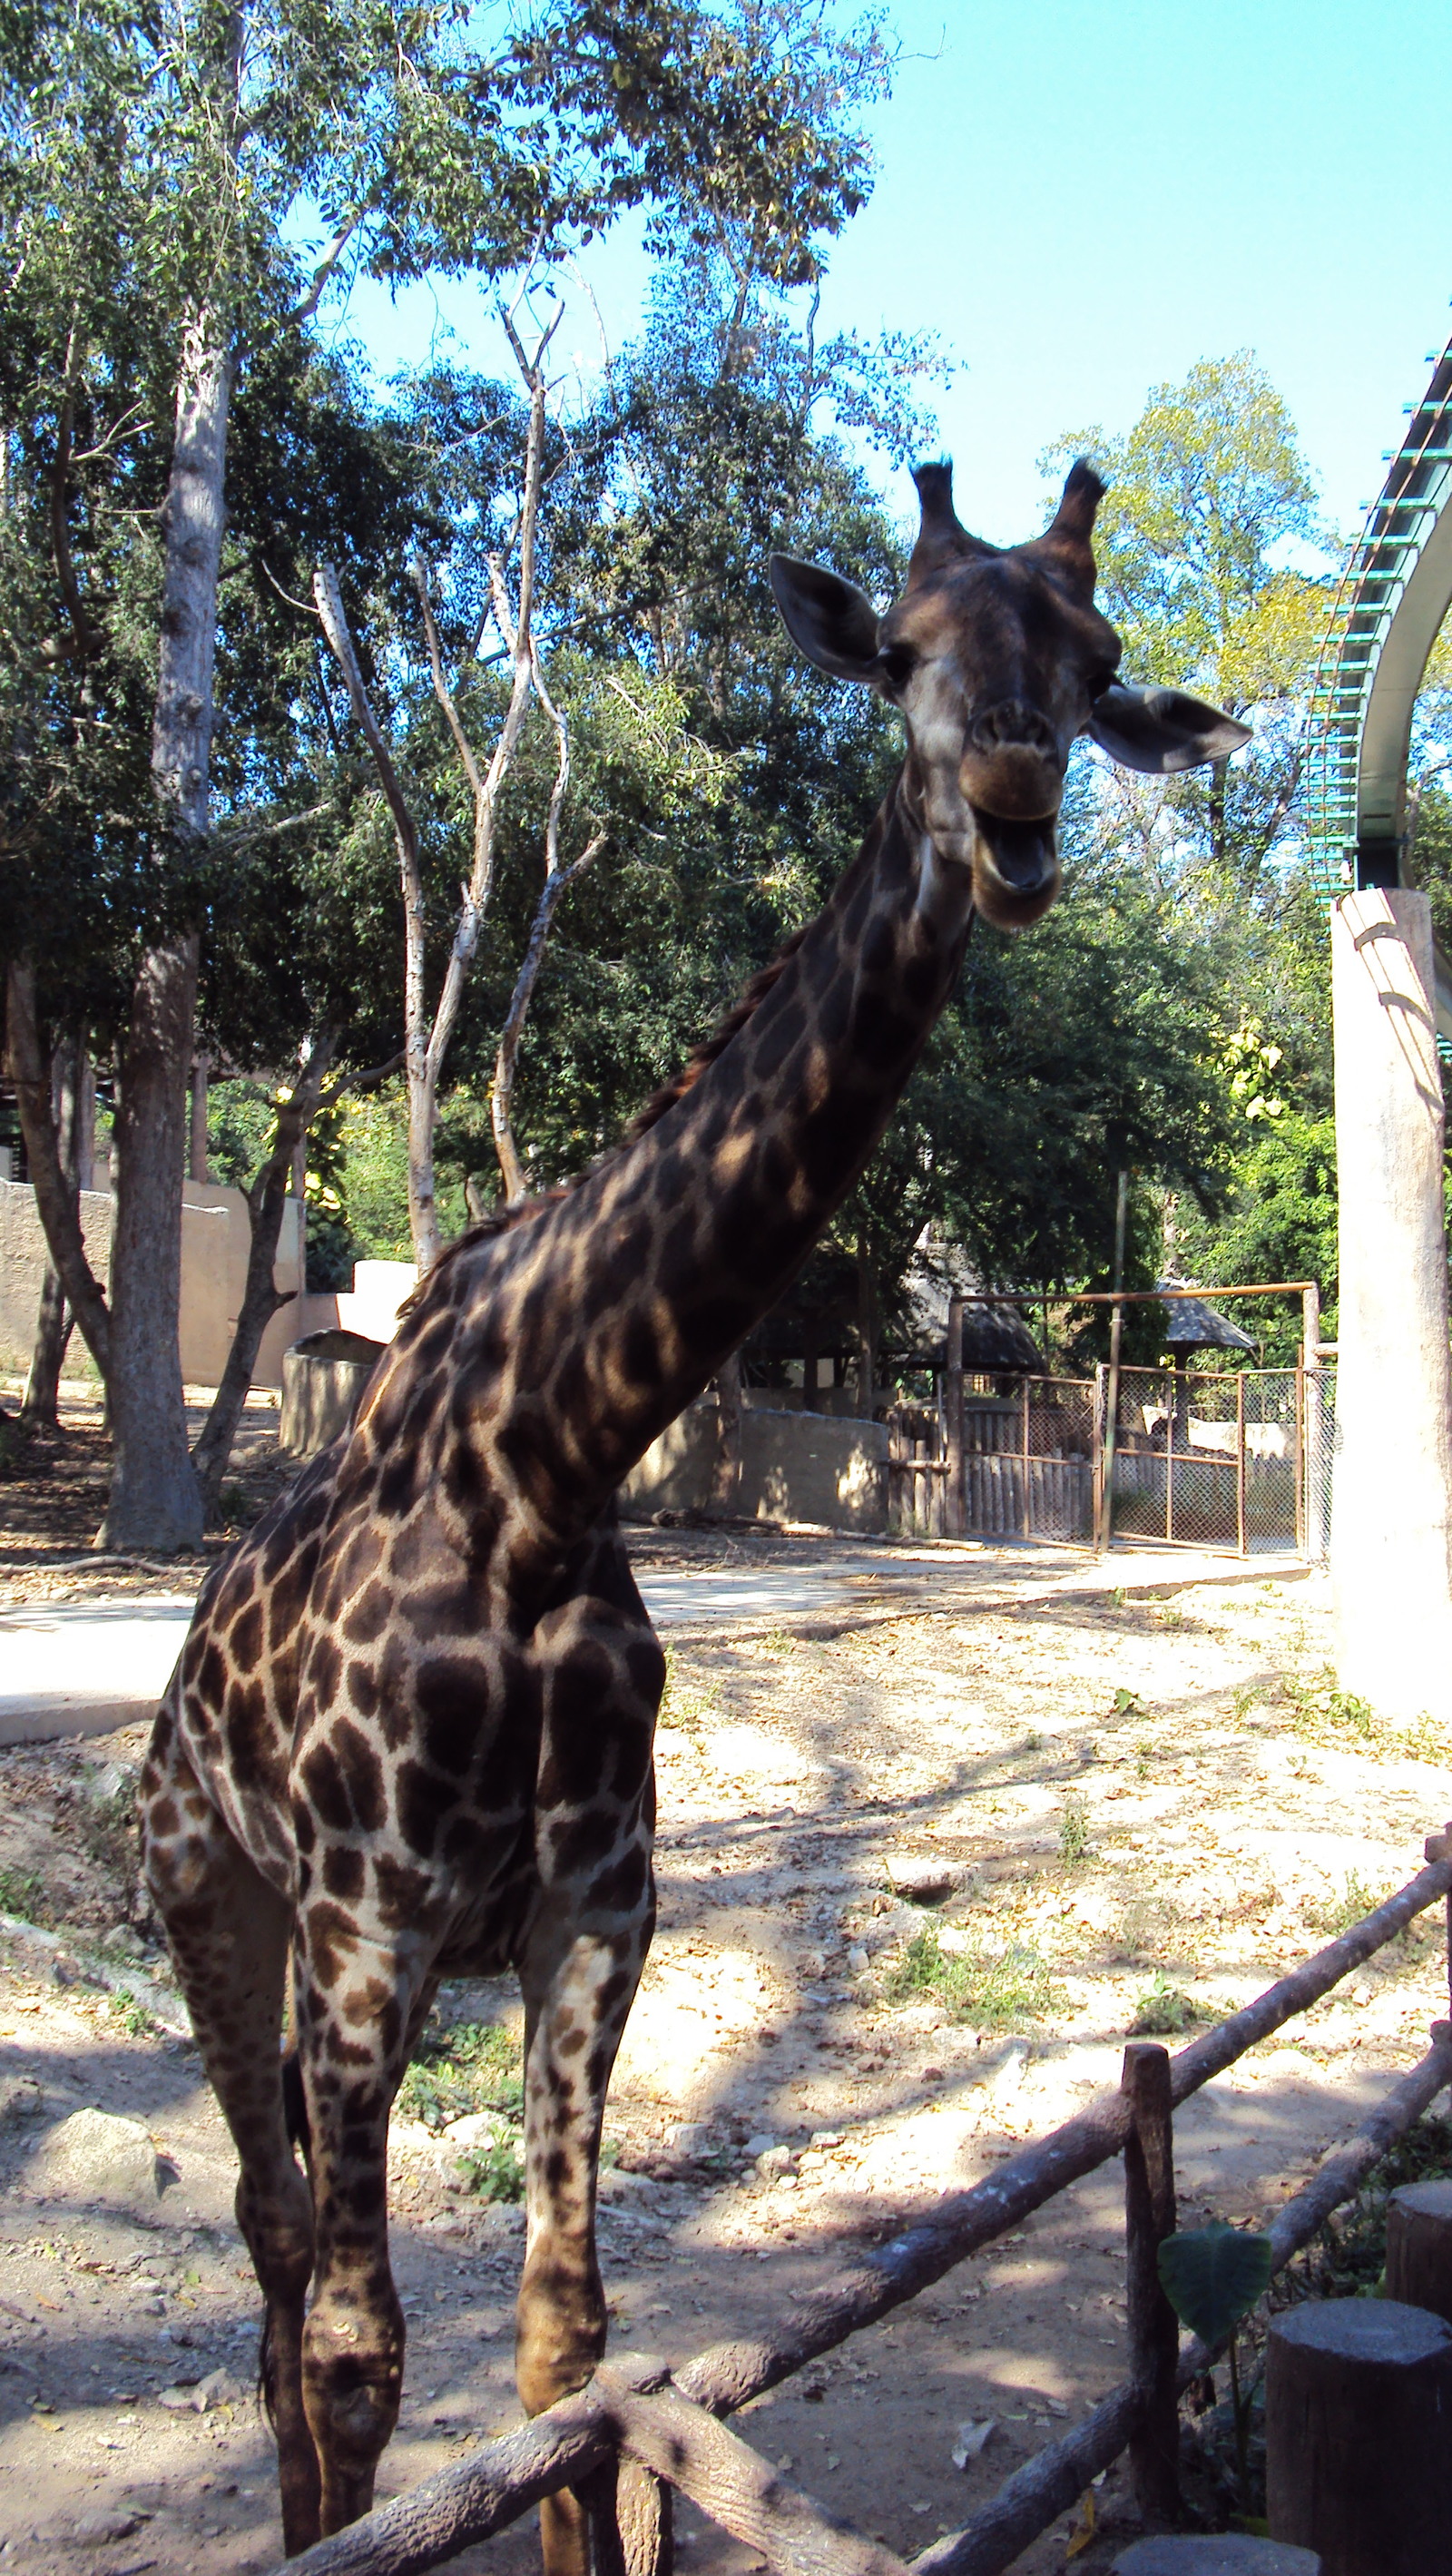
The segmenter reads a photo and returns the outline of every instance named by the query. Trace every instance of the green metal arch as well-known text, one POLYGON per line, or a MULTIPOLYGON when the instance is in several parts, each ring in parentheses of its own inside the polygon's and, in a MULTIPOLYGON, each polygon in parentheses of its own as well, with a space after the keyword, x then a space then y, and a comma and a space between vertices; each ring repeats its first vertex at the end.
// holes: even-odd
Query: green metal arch
POLYGON ((1356 884, 1396 884, 1405 826, 1406 768, 1414 703, 1433 642, 1452 601, 1452 345, 1448 343, 1421 402, 1412 408, 1407 437, 1390 462, 1384 488, 1348 558, 1332 607, 1312 689, 1308 754, 1308 837, 1313 868, 1322 891, 1333 896, 1356 884))
MULTIPOLYGON (((1385 484, 1351 553, 1335 596, 1312 687, 1307 744, 1308 855, 1318 889, 1331 900, 1353 887, 1399 884, 1406 837, 1407 768, 1414 706, 1433 644, 1452 603, 1452 345, 1451 341, 1435 364, 1425 395, 1410 411, 1406 438, 1388 462, 1385 484)), ((1438 953, 1438 1037, 1452 1041, 1452 973, 1438 953)))

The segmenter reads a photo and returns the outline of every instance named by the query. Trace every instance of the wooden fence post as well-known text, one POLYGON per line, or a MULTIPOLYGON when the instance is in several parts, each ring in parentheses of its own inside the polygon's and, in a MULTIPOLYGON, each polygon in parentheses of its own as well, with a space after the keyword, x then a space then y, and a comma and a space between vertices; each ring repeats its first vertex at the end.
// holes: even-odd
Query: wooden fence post
POLYGON ((1419 2576, 1446 2563, 1452 2476, 1445 2431, 1452 2402, 1452 2330, 1440 2316, 1390 2300, 1344 2298, 1301 2303, 1270 2321, 1265 2382, 1267 2513, 1271 2536, 1323 2554, 1338 2576, 1419 2576))
POLYGON ((1148 2521, 1173 2522, 1179 2514, 1177 2373, 1179 2338, 1176 2316, 1158 2279, 1158 2246, 1176 2230, 1170 2054, 1160 2042, 1138 2042, 1125 2048, 1120 2087, 1131 2103, 1132 2125, 1124 2149, 1126 2202, 1127 2302, 1131 2378, 1146 2392, 1145 2413, 1128 2446, 1136 2501, 1148 2521))

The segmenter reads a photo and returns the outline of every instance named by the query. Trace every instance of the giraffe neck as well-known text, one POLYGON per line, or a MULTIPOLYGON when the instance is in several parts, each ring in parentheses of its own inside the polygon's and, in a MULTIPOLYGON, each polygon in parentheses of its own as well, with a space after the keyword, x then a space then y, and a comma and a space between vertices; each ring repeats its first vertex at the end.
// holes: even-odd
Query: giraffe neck
MULTIPOLYGON (((557 1543, 595 1520, 616 1484, 787 1288, 875 1148, 956 976, 972 911, 967 873, 939 860, 918 824, 905 772, 873 822, 858 857, 753 1015, 690 1089, 656 1123, 580 1188, 510 1234, 461 1253, 453 1346, 462 1363, 452 1419, 495 1466, 514 1479, 557 1543)), ((433 1299, 412 1320, 426 1333, 433 1299)))
MULTIPOLYGON (((875 1148, 955 978, 972 913, 968 873, 940 860, 915 817, 916 799, 905 769, 868 832, 858 857, 750 1017, 666 1114, 580 1186, 502 1234, 465 1241, 432 1276, 369 1388, 335 1484, 331 1516, 411 1521, 417 1509, 441 1516, 449 1548, 525 1599, 599 1519, 623 1476, 784 1293, 875 1148)), ((424 1563, 431 1545, 420 1523, 418 1541, 400 1535, 404 1564, 424 1563)))

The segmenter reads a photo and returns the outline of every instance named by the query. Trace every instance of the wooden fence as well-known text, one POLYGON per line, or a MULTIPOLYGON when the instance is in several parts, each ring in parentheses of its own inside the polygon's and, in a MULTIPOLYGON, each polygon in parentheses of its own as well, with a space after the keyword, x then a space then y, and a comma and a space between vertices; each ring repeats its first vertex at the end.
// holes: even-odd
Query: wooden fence
POLYGON ((943 1413, 925 1405, 897 1406, 889 1414, 889 1523, 899 1531, 946 1537, 968 1532, 1077 1541, 1092 1534, 1095 1490, 1095 1389, 1092 1381, 1028 1378, 1009 1397, 972 1388, 946 1396, 943 1413))
MULTIPOLYGON (((1123 2153, 1126 2177, 1128 2375, 1080 2424, 1020 2467, 964 2529, 937 2540, 910 2562, 911 2576, 999 2576, 1126 2449, 1139 2503, 1151 2520, 1173 2518, 1177 2504, 1178 2396, 1216 2359, 1216 2351, 1180 2334, 1157 2277, 1157 2246, 1175 2227, 1173 2111, 1254 2046, 1323 1996, 1440 1898, 1447 1901, 1449 1976, 1452 1980, 1452 1826, 1426 1843, 1427 1867, 1350 1931, 1173 2057, 1156 2042, 1127 2047, 1121 2085, 881 2247, 861 2249, 852 2266, 803 2302, 774 2331, 708 2348, 673 2374, 660 2362, 602 2366, 585 2388, 288 2563, 287 2576, 416 2576, 516 2521, 543 2497, 567 2485, 583 2495, 593 2519, 595 2576, 670 2576, 672 2489, 760 2554, 779 2576, 909 2576, 909 2563, 847 2526, 763 2459, 720 2420, 928 2287, 1083 2177, 1123 2153)), ((1279 2272, 1452 2080, 1452 2023, 1434 2023, 1429 2050, 1271 2222, 1273 2272, 1279 2272)))

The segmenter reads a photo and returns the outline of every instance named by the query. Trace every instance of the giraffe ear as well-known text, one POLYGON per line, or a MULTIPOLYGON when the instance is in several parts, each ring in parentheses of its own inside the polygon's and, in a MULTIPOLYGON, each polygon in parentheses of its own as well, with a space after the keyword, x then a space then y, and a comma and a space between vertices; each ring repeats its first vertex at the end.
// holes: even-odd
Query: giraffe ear
POLYGON ((834 677, 866 683, 880 682, 878 617, 866 595, 851 582, 823 567, 776 552, 769 561, 769 578, 781 616, 794 642, 810 661, 834 677))
POLYGON ((1172 689, 1142 689, 1116 683, 1099 695, 1085 730, 1119 765, 1150 774, 1169 775, 1222 760, 1252 739, 1250 728, 1202 702, 1172 689))

